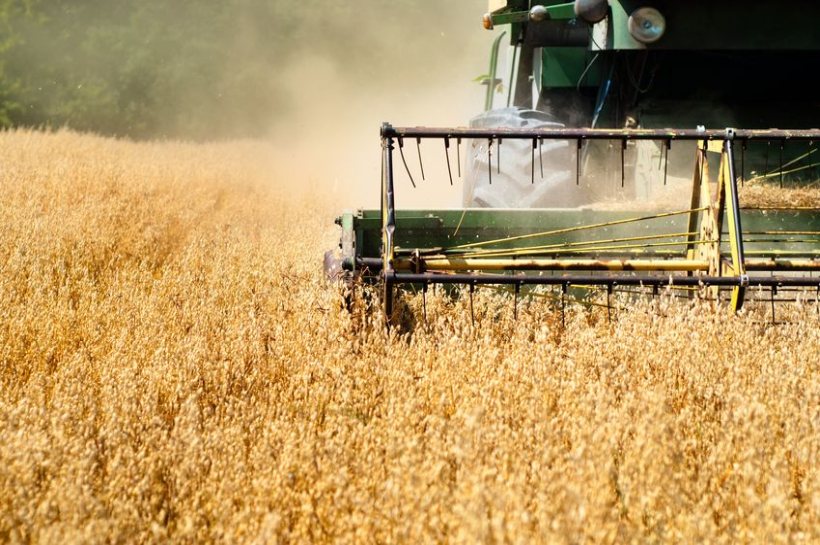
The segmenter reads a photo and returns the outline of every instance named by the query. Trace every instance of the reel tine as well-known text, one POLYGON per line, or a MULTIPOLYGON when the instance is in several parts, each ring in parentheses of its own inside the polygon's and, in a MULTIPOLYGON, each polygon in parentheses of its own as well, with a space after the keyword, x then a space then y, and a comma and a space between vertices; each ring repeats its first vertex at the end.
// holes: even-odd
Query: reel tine
POLYGON ((403 152, 404 142, 402 137, 398 137, 398 141, 400 154, 402 162, 413 187, 413 189, 417 187, 409 168, 407 163, 403 152))
POLYGON ((663 153, 662 151, 659 155, 658 160, 658 170, 660 170, 662 166, 663 160, 663 153))
POLYGON ((764 174, 769 172, 769 156, 770 152, 771 142, 772 141, 768 140, 766 142, 767 145, 765 157, 765 163, 764 174))
POLYGON ((534 184, 534 177, 535 167, 534 163, 535 159, 535 152, 537 145, 537 139, 533 138, 532 142, 531 157, 531 184, 534 184))
POLYGON ((582 145, 582 139, 578 138, 576 142, 576 186, 580 186, 581 165, 582 145))
POLYGON ((664 180, 663 185, 667 186, 668 174, 669 152, 671 148, 671 140, 666 140, 664 148, 664 180))
POLYGON ((422 158, 420 150, 420 145, 421 139, 422 138, 418 137, 416 139, 418 156, 420 167, 421 175, 423 182, 426 178, 425 177, 423 166, 422 158))
POLYGON ((492 160, 491 162, 492 153, 491 153, 493 142, 493 138, 488 138, 488 147, 487 151, 488 157, 488 167, 489 185, 492 185, 492 160))
POLYGON ((450 141, 449 137, 445 137, 444 140, 445 151, 449 180, 451 187, 453 184, 453 180, 451 168, 449 155, 450 141))
POLYGON ((780 144, 779 153, 779 186, 782 190, 783 186, 783 156, 785 141, 781 140, 780 144))
POLYGON ((747 147, 747 141, 743 139, 741 146, 741 177, 740 175, 741 187, 745 186, 744 185, 745 177, 745 154, 747 147))
POLYGON ((542 180, 544 177, 543 156, 542 145, 543 139, 542 137, 538 137, 539 160, 540 164, 540 174, 542 180))
POLYGON ((460 150, 461 142, 462 141, 461 137, 457 137, 457 170, 459 179, 461 179, 462 178, 461 169, 460 150))
POLYGON ((627 146, 627 140, 623 138, 622 142, 621 151, 621 188, 625 188, 625 153, 627 146))
POLYGON ((498 138, 497 151, 496 156, 497 154, 497 172, 499 175, 501 171, 500 158, 500 153, 502 141, 502 138, 498 138))

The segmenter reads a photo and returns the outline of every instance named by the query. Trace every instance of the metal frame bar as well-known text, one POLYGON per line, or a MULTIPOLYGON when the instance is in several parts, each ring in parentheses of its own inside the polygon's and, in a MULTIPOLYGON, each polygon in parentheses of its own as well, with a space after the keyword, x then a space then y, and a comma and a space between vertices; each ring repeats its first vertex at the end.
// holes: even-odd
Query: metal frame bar
MULTIPOLYGON (((820 259, 804 259, 811 254, 794 252, 800 259, 747 259, 745 255, 758 253, 745 251, 734 160, 733 141, 741 141, 743 147, 750 141, 820 140, 820 130, 714 130, 551 128, 546 129, 396 128, 386 123, 381 128, 383 156, 382 185, 382 255, 381 259, 363 258, 359 261, 374 268, 381 267, 381 277, 384 281, 385 311, 388 318, 393 314, 393 287, 402 284, 467 284, 472 291, 478 284, 515 285, 561 285, 564 291, 569 286, 637 286, 708 287, 717 297, 719 288, 732 288, 731 308, 734 312, 741 308, 748 287, 820 287, 820 277, 794 276, 749 277, 746 270, 765 271, 768 264, 793 271, 810 271, 820 266, 820 259), (680 258, 618 259, 541 258, 526 255, 527 248, 487 248, 485 246, 559 233, 565 230, 548 231, 451 247, 444 254, 420 256, 417 251, 408 257, 397 257, 394 242, 396 215, 392 153, 395 139, 486 139, 490 141, 508 139, 553 140, 658 140, 669 144, 673 140, 701 142, 697 148, 690 209, 673 214, 689 214, 687 239, 678 243, 688 248, 680 258), (609 271, 604 274, 564 274, 551 276, 490 274, 469 271, 609 271), (720 170, 713 197, 706 158, 709 152, 721 155, 720 170), (721 254, 724 215, 728 224, 729 257, 721 254), (452 255, 452 250, 468 250, 469 256, 452 255), (499 258, 498 253, 517 252, 509 258, 499 258), (649 271, 656 274, 635 274, 649 271)), ((570 228, 577 231, 587 226, 570 228)))
POLYGON ((736 287, 740 286, 748 288, 761 287, 820 287, 820 277, 799 277, 783 276, 761 277, 713 276, 702 276, 696 277, 679 275, 659 276, 655 275, 625 276, 568 275, 556 276, 537 276, 476 274, 404 273, 393 271, 384 276, 394 283, 422 284, 427 283, 476 285, 512 285, 593 286, 630 286, 711 287, 736 287))
POLYGON ((631 140, 736 141, 763 141, 780 140, 817 141, 820 137, 820 130, 792 130, 770 129, 763 130, 725 129, 710 129, 706 130, 688 129, 619 129, 597 128, 551 128, 529 129, 507 128, 441 128, 419 127, 394 127, 388 123, 384 123, 381 130, 381 137, 426 138, 443 138, 448 136, 475 139, 528 139, 537 138, 550 139, 631 140))
MULTIPOLYGON (((724 207, 728 218, 728 224, 730 248, 732 263, 732 271, 734 275, 742 278, 746 276, 743 234, 741 223, 740 207, 736 176, 734 165, 734 154, 731 140, 724 140, 724 152, 721 158, 721 176, 724 188, 723 193, 729 200, 729 205, 724 207)), ((731 304, 732 310, 736 312, 741 309, 745 296, 745 286, 739 285, 732 289, 731 304)))
POLYGON ((383 246, 382 250, 383 258, 384 291, 385 311, 387 316, 392 315, 393 305, 393 282, 389 279, 393 263, 393 254, 394 250, 393 239, 396 227, 395 218, 394 176, 392 160, 393 142, 394 137, 383 137, 382 142, 382 148, 384 156, 383 162, 382 187, 383 194, 382 203, 383 246))

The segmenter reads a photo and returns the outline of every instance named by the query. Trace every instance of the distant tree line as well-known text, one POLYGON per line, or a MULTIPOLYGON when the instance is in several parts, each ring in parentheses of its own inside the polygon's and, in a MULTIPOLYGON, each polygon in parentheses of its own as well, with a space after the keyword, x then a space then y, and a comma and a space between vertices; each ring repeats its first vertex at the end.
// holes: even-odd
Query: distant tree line
MULTIPOLYGON (((295 52, 308 48, 333 58, 342 64, 355 65, 354 60, 380 55, 372 46, 373 28, 364 33, 355 30, 367 27, 364 17, 374 17, 378 24, 400 24, 403 17, 431 16, 422 12, 439 2, 386 1, 334 2, 319 0, 0 0, 0 126, 64 126, 108 134, 138 137, 208 138, 264 134, 279 113, 288 111, 288 94, 282 91, 281 72, 295 52)), ((355 70, 367 70, 368 63, 359 62, 355 70)))

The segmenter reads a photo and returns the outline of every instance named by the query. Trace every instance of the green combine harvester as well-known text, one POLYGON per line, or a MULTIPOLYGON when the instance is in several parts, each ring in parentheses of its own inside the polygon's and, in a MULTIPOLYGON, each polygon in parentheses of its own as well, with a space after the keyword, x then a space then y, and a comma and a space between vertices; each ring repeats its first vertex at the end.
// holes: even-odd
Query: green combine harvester
POLYGON ((820 69, 820 2, 795 0, 776 6, 762 1, 580 0, 573 2, 510 0, 491 3, 483 27, 498 32, 490 57, 484 112, 462 128, 381 127, 381 209, 346 212, 336 222, 343 228, 339 248, 325 254, 325 271, 334 278, 382 283, 387 318, 393 314, 395 296, 408 286, 423 292, 434 284, 463 285, 472 292, 480 285, 506 286, 516 295, 535 286, 551 286, 561 301, 581 288, 592 294, 625 291, 652 294, 661 289, 728 301, 732 312, 739 310, 753 287, 758 299, 763 291, 772 304, 820 292, 820 189, 814 189, 817 181, 820 99, 813 82, 820 69), (434 152, 447 162, 447 176, 424 183, 463 184, 462 209, 405 210, 399 207, 401 192, 412 191, 423 174, 423 155, 434 152))

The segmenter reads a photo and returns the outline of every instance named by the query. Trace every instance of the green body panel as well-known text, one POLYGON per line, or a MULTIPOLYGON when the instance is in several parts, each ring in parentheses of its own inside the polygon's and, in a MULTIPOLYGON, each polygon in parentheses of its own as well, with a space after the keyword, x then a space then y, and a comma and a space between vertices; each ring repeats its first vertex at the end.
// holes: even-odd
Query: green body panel
POLYGON ((551 18, 556 19, 569 19, 575 17, 574 10, 574 2, 544 2, 544 3, 551 18))
MULTIPOLYGON (((397 253, 431 250, 508 237, 603 223, 652 215, 658 212, 644 211, 614 211, 587 209, 468 209, 464 210, 397 210, 395 238, 397 253)), ((584 242, 634 236, 655 235, 668 235, 687 231, 688 215, 677 215, 627 224, 606 226, 535 238, 512 241, 488 247, 510 249, 542 244, 584 242)), ((744 232, 805 230, 820 231, 820 210, 779 211, 742 210, 741 217, 744 232)), ((354 224, 357 242, 356 257, 380 258, 382 235, 381 214, 379 210, 361 210, 354 216, 354 224)), ((820 236, 797 236, 793 238, 813 242, 777 243, 755 242, 746 244, 746 252, 756 257, 758 252, 765 251, 775 255, 777 251, 810 253, 820 249, 820 236)), ((686 257, 685 247, 682 242, 680 246, 644 249, 639 253, 643 257, 679 255, 686 257)), ((749 235, 743 237, 748 239, 783 238, 773 235, 749 235)), ((728 242, 723 250, 724 255, 729 255, 728 242)), ((637 255, 637 249, 623 254, 637 255)))
MULTIPOLYGON (((741 210, 741 222, 744 233, 744 250, 747 258, 795 254, 799 254, 805 257, 809 256, 820 257, 820 210, 795 210, 791 211, 779 210, 741 210), (819 233, 812 235, 787 235, 787 231, 813 231, 819 233), (772 232, 777 234, 755 234, 764 231, 772 232), (797 242, 783 242, 791 239, 797 242)), ((727 233, 724 226, 723 243, 720 250, 723 255, 728 255, 730 251, 727 233)))
MULTIPOLYGON (((509 0, 506 7, 494 12, 492 18, 494 25, 501 25, 510 24, 512 29, 511 38, 514 44, 520 32, 521 25, 529 21, 529 2, 525 0, 509 0)), ((566 20, 575 17, 574 12, 574 2, 567 2, 551 0, 547 0, 537 3, 545 6, 551 19, 566 20)))
POLYGON ((633 38, 629 32, 627 24, 629 15, 625 3, 617 0, 613 0, 610 4, 611 13, 610 20, 604 23, 608 25, 607 32, 608 41, 604 44, 591 44, 591 49, 614 50, 644 49, 645 46, 633 38))
POLYGON ((599 84, 601 80, 600 64, 596 63, 587 70, 587 64, 591 58, 590 52, 586 48, 566 47, 560 48, 543 48, 541 57, 542 67, 541 82, 543 88, 575 88, 580 82, 582 86, 594 86, 599 84))
MULTIPOLYGON (((574 209, 551 209, 547 210, 527 209, 502 210, 496 209, 469 209, 465 210, 398 210, 396 221, 396 246, 400 249, 426 249, 474 243, 480 241, 617 220, 635 217, 635 212, 582 210, 574 209)), ((378 257, 381 240, 381 223, 379 210, 364 210, 356 220, 356 230, 362 234, 362 244, 359 248, 360 256, 378 257)), ((635 232, 635 225, 574 232, 562 235, 560 240, 570 242, 588 240, 592 237, 609 238, 635 232)), ((665 218, 646 222, 641 227, 651 234, 672 233, 685 229, 685 215, 674 218, 665 218)), ((522 240, 504 244, 504 249, 533 245, 533 240, 522 240)))

